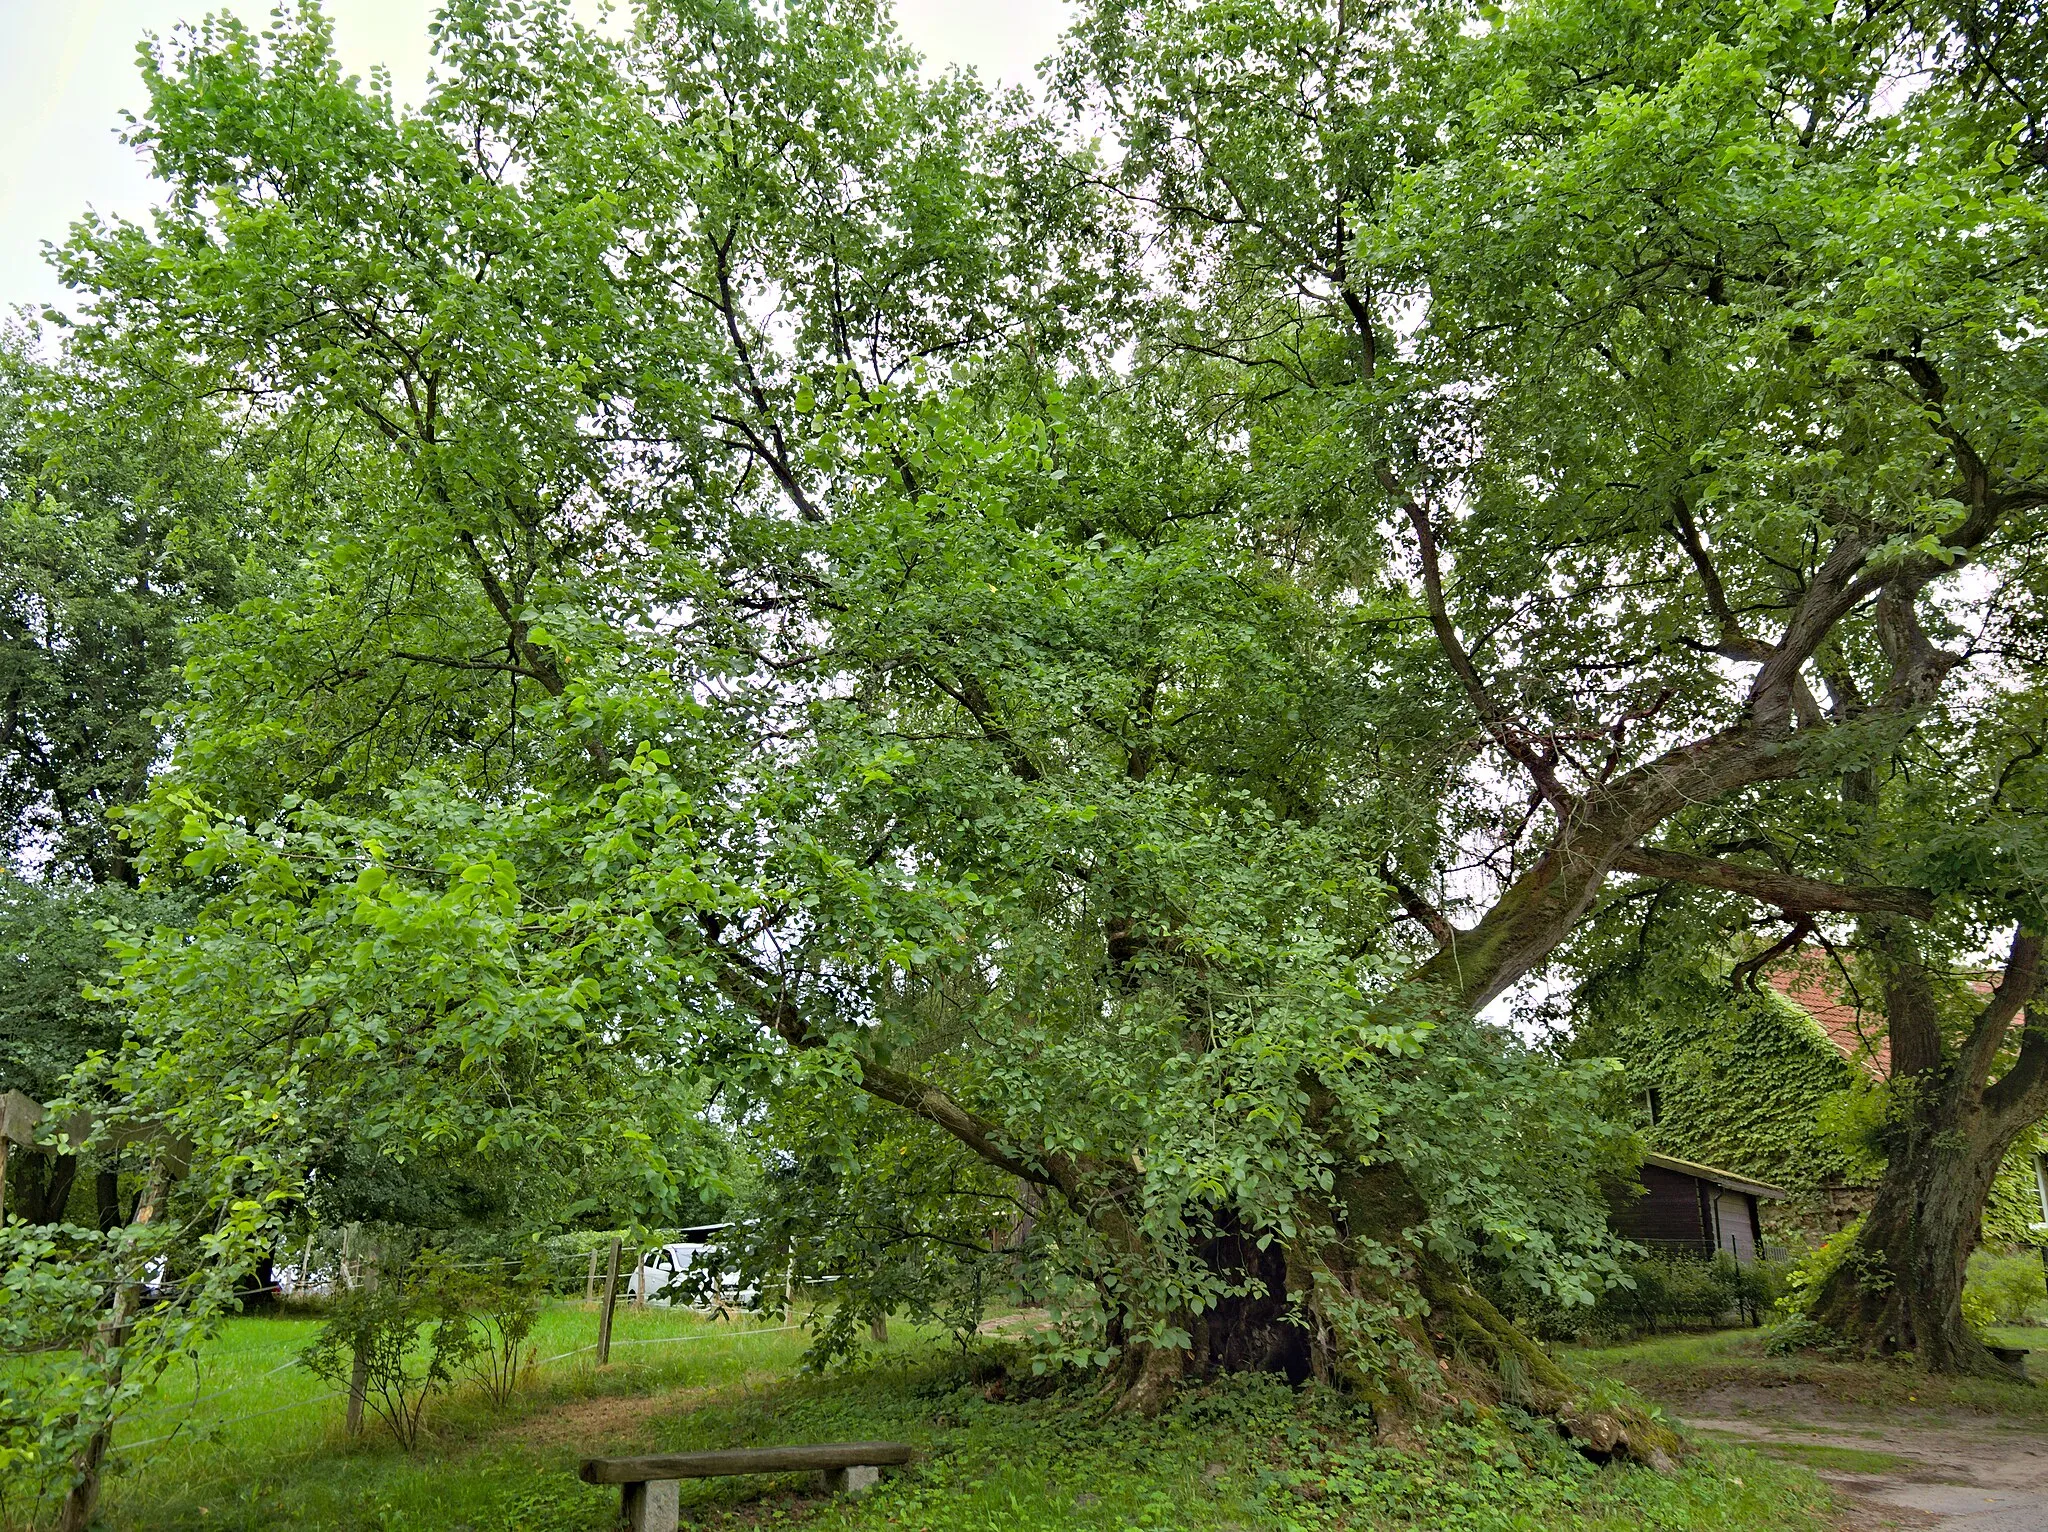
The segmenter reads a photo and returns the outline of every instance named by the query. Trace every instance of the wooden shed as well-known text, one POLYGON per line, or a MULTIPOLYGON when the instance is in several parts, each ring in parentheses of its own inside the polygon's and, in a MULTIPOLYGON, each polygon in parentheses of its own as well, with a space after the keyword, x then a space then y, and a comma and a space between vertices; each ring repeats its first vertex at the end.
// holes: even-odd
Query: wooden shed
POLYGON ((1740 1264, 1752 1263, 1764 1252, 1758 1209, 1759 1201, 1783 1199, 1788 1194, 1783 1189, 1721 1169, 1654 1153, 1647 1155, 1639 1171, 1641 1194, 1632 1187, 1619 1188, 1613 1196, 1612 1222, 1616 1232, 1661 1254, 1689 1254, 1708 1257, 1725 1250, 1740 1264))

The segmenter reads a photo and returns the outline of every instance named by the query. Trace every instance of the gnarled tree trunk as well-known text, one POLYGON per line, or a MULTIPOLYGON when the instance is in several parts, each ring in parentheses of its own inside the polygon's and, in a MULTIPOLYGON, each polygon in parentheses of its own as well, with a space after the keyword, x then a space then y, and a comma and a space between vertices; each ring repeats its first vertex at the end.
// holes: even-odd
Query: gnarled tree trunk
POLYGON ((2009 1044, 2013 1023, 2035 988, 2040 944, 2024 931, 2015 936, 2002 979, 1956 1050, 1944 1047, 1933 975, 1913 950, 1908 931, 1881 920, 1867 927, 1882 968, 1894 1073, 1887 1163, 1874 1202, 1845 1258, 1812 1300, 1808 1314, 1865 1356, 1913 1353, 1932 1372, 2003 1376, 2005 1370, 1963 1320, 1961 1305, 1967 1259, 1979 1240, 1982 1216, 1997 1169, 2017 1137, 2048 1112, 2048 1019, 2027 1011, 2015 1060, 1996 1081, 1990 1073, 2009 1044))
POLYGON ((1868 1356, 1913 1352, 1930 1371, 2001 1376, 2005 1371, 1963 1321, 1961 1303, 1967 1259, 1975 1244, 1990 1186, 2014 1135, 1996 1132, 1980 1111, 1963 1116, 1936 1106, 1918 1113, 1909 1140, 1894 1150, 1872 1208, 1855 1237, 1855 1247, 1818 1296, 1809 1314, 1868 1356))
POLYGON ((1423 1248, 1411 1232, 1428 1214, 1421 1198, 1399 1167, 1381 1164, 1338 1175, 1330 1204, 1304 1207, 1297 1227, 1335 1229, 1324 1241, 1229 1229, 1206 1242, 1200 1253, 1216 1272, 1253 1289, 1196 1315, 1176 1316, 1193 1340, 1189 1346, 1129 1345, 1110 1381, 1122 1410, 1149 1415, 1164 1407, 1183 1380, 1224 1372, 1257 1371, 1342 1384, 1372 1402, 1378 1436, 1393 1445, 1410 1442, 1416 1422, 1466 1402, 1487 1406, 1509 1402, 1550 1417, 1588 1453, 1664 1465, 1683 1449, 1675 1432, 1637 1411, 1592 1408, 1580 1390, 1547 1352, 1498 1311, 1451 1263, 1423 1248))

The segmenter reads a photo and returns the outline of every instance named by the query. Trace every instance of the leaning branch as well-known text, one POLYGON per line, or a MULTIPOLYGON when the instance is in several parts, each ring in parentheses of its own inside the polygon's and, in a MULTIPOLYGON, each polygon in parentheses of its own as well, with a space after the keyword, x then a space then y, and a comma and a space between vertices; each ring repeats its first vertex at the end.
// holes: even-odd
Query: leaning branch
POLYGON ((1620 852, 1611 863, 1613 871, 1694 884, 1749 896, 1795 916, 1830 912, 1895 914, 1925 922, 1934 919, 1933 898, 1924 891, 1905 887, 1840 885, 1749 865, 1665 850, 1637 847, 1620 852))
POLYGON ((2048 1016, 2037 1017, 2032 1003, 2041 978, 2041 938, 2023 930, 2016 931, 2005 966, 1991 998, 1976 1017, 1961 1065, 1975 1079, 1984 1079, 1997 1056, 2007 1044, 2014 1019, 2026 1010, 2018 1057, 2005 1074, 1985 1091, 1985 1105, 1994 1118, 2032 1120, 2040 1115, 2044 1086, 2048 1086, 2048 1016))
POLYGON ((1716 652, 1733 660, 1759 662, 1768 658, 1771 646, 1743 629, 1726 594, 1725 587, 1689 507, 1680 498, 1675 505, 1672 524, 1675 535, 1692 563, 1703 587, 1708 607, 1717 627, 1716 652))
POLYGON ((1439 546, 1427 511, 1384 464, 1376 472, 1382 487, 1402 509, 1414 529, 1417 540, 1427 610, 1438 644, 1488 731, 1497 744, 1529 772, 1538 789, 1561 816, 1569 817, 1576 802, 1556 777, 1554 763, 1516 728, 1509 714, 1492 695, 1450 617, 1444 592, 1439 546))
POLYGON ((529 668, 508 662, 432 655, 404 650, 393 650, 393 658, 445 668, 508 674, 539 683, 544 680, 539 674, 529 668))
POLYGON ((1383 860, 1380 871, 1381 878, 1395 894, 1406 913, 1425 929, 1440 948, 1448 948, 1456 942, 1459 933, 1451 922, 1441 911, 1395 871, 1390 860, 1383 860))
MULTIPOLYGON (((913 1077, 865 1059, 859 1061, 861 1089, 936 1124, 987 1162, 1019 1178, 1073 1195, 1078 1190, 1079 1178, 1055 1156, 1040 1165, 1001 1148, 995 1128, 972 1114, 941 1090, 913 1077)), ((824 1039, 811 1031, 786 987, 752 958, 721 945, 713 944, 714 978, 719 990, 792 1047, 810 1051, 824 1045, 824 1039)))

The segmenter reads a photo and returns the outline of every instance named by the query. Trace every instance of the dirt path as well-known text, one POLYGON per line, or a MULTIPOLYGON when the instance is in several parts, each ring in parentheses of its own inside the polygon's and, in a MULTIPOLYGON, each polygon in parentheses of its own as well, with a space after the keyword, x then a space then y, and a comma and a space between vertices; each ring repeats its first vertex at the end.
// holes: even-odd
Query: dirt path
POLYGON ((1672 1412, 1694 1432, 1746 1444, 1813 1469, 1851 1499, 1850 1529, 1940 1528, 1947 1532, 2048 1532, 2048 1424, 2016 1421, 1958 1410, 1860 1409, 1830 1398, 1809 1384, 1727 1385, 1696 1394, 1677 1404, 1672 1412))

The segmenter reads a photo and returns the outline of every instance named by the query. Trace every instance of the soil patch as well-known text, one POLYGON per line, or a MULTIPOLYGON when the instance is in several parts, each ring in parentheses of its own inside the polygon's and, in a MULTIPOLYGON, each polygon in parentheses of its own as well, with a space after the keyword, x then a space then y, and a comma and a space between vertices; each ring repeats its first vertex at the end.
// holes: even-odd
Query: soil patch
POLYGON ((718 1395, 777 1382, 779 1375, 760 1371, 737 1381, 678 1388, 652 1394, 597 1395, 560 1401, 496 1433, 498 1439, 544 1449, 575 1449, 585 1455, 610 1454, 646 1442, 652 1420, 684 1414, 718 1395))
POLYGON ((1947 1532, 2044 1532, 2048 1527, 2048 1425, 1948 1408, 1906 1408, 1850 1405, 1810 1385, 1794 1383, 1719 1384, 1670 1404, 1687 1429, 1811 1467, 1850 1502, 1852 1528, 1943 1528, 1947 1532))

